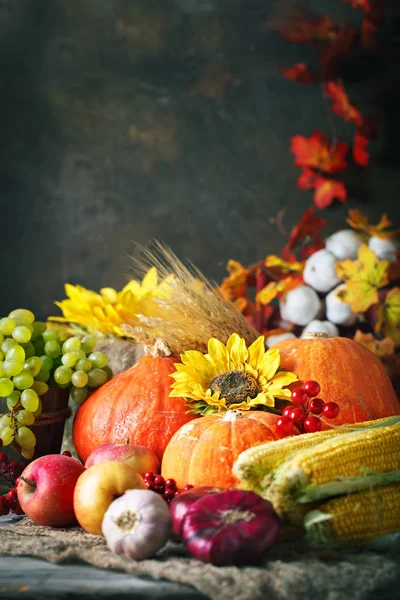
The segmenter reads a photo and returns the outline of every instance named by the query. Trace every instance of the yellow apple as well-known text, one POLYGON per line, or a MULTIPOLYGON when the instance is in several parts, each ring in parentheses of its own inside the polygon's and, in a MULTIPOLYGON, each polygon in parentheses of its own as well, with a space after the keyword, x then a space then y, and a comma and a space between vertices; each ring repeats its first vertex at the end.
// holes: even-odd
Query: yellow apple
POLYGON ((74 509, 77 520, 83 529, 92 534, 102 535, 102 521, 105 513, 112 502, 128 490, 135 489, 147 489, 143 478, 132 467, 125 463, 117 461, 108 461, 88 467, 78 479, 74 492, 74 509))

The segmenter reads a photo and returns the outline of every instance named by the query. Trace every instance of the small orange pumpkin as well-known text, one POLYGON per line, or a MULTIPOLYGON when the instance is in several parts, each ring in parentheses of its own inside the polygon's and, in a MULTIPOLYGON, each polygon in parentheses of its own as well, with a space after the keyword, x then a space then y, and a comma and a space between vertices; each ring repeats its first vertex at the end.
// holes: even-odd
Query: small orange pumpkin
POLYGON ((149 355, 142 358, 130 368, 115 376, 91 395, 78 409, 73 424, 73 442, 79 457, 83 463, 94 449, 101 444, 121 444, 129 440, 130 445, 142 445, 154 451, 161 461, 164 450, 173 434, 184 424, 196 418, 198 415, 187 414, 188 406, 184 398, 170 398, 169 395, 173 381, 169 375, 176 370, 175 365, 177 358, 155 357, 149 355))
POLYGON ((196 486, 215 486, 221 488, 235 488, 239 482, 231 473, 233 464, 241 452, 257 444, 280 439, 275 427, 280 415, 259 411, 243 411, 229 410, 203 417, 185 425, 178 430, 171 439, 163 456, 161 473, 166 478, 174 478, 179 488, 183 488, 187 483, 196 486))
MULTIPOLYGON (((273 347, 280 350, 281 358, 280 364, 282 369, 295 372, 299 379, 291 388, 300 387, 308 380, 316 380, 321 386, 320 396, 325 402, 334 401, 340 406, 340 412, 337 418, 328 421, 334 425, 359 422, 400 414, 400 404, 385 368, 379 358, 363 346, 351 339, 340 337, 326 337, 316 334, 310 334, 302 338, 287 339, 278 343, 273 347)), ((323 428, 328 429, 329 425, 323 423, 323 428)))

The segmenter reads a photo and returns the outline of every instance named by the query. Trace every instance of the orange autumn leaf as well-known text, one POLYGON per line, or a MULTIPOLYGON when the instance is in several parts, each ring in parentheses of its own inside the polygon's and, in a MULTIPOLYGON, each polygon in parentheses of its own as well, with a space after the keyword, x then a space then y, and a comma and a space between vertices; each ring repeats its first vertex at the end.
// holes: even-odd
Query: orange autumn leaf
POLYGON ((346 143, 329 144, 327 136, 322 131, 314 131, 309 139, 301 135, 297 135, 291 138, 291 150, 295 157, 295 165, 306 168, 307 167, 318 169, 330 173, 343 170, 347 167, 345 156, 349 147, 346 143))
POLYGON ((284 68, 279 65, 278 66, 281 72, 287 79, 307 84, 310 84, 314 82, 318 79, 318 73, 308 71, 308 66, 304 63, 295 63, 292 67, 284 68))
POLYGON ((337 275, 345 282, 345 287, 339 291, 336 295, 339 299, 350 304, 353 311, 357 313, 366 311, 369 307, 378 302, 378 289, 383 287, 389 283, 388 276, 389 261, 385 260, 379 260, 376 256, 375 252, 363 243, 358 252, 358 259, 353 261, 349 259, 337 263, 336 267, 337 275))
POLYGON ((304 15, 299 14, 285 23, 284 27, 281 30, 281 34, 286 40, 299 43, 320 42, 331 42, 335 40, 338 34, 339 28, 330 18, 324 15, 308 17, 304 15))
POLYGON ((386 336, 390 336, 396 345, 400 345, 400 288, 396 287, 388 291, 384 301, 380 306, 378 310, 378 320, 374 330, 378 332, 382 331, 386 336))
POLYGON ((297 188, 305 190, 314 189, 316 180, 318 176, 316 172, 311 169, 307 168, 303 168, 303 169, 297 180, 297 188))
POLYGON ((386 214, 382 214, 380 220, 376 225, 370 224, 368 218, 362 214, 360 210, 356 209, 351 209, 349 212, 349 217, 345 220, 351 227, 357 230, 366 232, 371 236, 375 236, 383 239, 387 239, 395 236, 400 233, 400 229, 388 231, 388 228, 393 224, 388 218, 386 214))
POLYGON ((288 277, 279 281, 271 281, 258 293, 256 297, 256 301, 263 305, 267 305, 274 299, 302 284, 302 282, 300 279, 292 277, 288 277))
POLYGON ((366 148, 370 140, 368 138, 358 131, 357 131, 354 136, 352 152, 355 163, 361 166, 368 166, 369 162, 370 155, 366 148))
POLYGON ((351 102, 342 84, 332 81, 328 81, 324 86, 325 94, 332 102, 332 112, 341 117, 346 121, 352 122, 358 126, 361 126, 363 119, 360 112, 351 102))
POLYGON ((272 268, 277 269, 281 272, 285 274, 295 273, 296 274, 301 274, 304 269, 304 262, 294 261, 287 261, 275 255, 268 255, 265 260, 265 266, 268 268, 272 268))
POLYGON ((367 13, 371 11, 371 5, 369 0, 344 0, 345 2, 350 3, 353 8, 359 8, 363 10, 363 11, 367 13))
POLYGON ((327 179, 323 177, 317 177, 315 184, 314 201, 316 206, 321 209, 323 209, 331 205, 334 200, 336 199, 343 203, 347 201, 347 190, 342 182, 331 179, 327 179))
POLYGON ((237 261, 230 259, 227 264, 226 268, 229 274, 229 276, 223 279, 220 288, 224 296, 228 299, 232 299, 236 297, 246 296, 246 282, 250 272, 237 261))
POLYGON ((391 356, 394 352, 395 345, 391 337, 388 336, 381 340, 377 340, 372 333, 364 333, 358 329, 353 338, 356 342, 362 345, 382 359, 391 356))
POLYGON ((315 207, 311 204, 304 212, 298 222, 293 227, 290 233, 289 239, 284 248, 281 254, 285 259, 289 252, 289 251, 305 241, 311 241, 320 236, 321 232, 326 226, 327 222, 323 217, 314 214, 315 207))

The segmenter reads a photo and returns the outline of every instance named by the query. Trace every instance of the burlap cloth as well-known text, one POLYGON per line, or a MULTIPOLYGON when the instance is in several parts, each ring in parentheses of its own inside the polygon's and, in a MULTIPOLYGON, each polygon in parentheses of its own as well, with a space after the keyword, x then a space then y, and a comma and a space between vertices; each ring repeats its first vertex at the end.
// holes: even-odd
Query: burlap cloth
POLYGON ((279 543, 261 567, 216 567, 190 558, 179 544, 170 543, 153 559, 140 562, 128 562, 112 553, 107 547, 104 538, 88 534, 79 528, 60 529, 37 526, 25 517, 16 524, 0 527, 0 555, 21 555, 42 558, 55 563, 80 562, 103 568, 191 585, 207 597, 214 600, 286 600, 290 599, 335 600, 395 599, 400 597, 400 552, 358 551, 354 549, 342 551, 308 549, 302 542, 279 543))

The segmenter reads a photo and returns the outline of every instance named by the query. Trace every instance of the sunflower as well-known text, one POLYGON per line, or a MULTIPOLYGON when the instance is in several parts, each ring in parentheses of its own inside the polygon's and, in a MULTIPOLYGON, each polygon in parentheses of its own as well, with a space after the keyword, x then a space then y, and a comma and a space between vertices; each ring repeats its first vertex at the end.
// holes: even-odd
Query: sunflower
POLYGON ((64 316, 55 316, 49 317, 49 321, 54 321, 70 323, 77 325, 88 331, 118 336, 127 336, 126 332, 121 326, 139 314, 150 316, 157 309, 154 299, 165 298, 168 294, 170 281, 168 277, 159 283, 156 268, 152 267, 144 277, 142 282, 132 280, 119 292, 109 287, 100 289, 100 294, 87 289, 82 286, 65 285, 65 291, 68 299, 55 303, 61 310, 64 316))
POLYGON ((192 405, 191 412, 206 415, 230 409, 248 410, 260 406, 274 407, 275 398, 290 400, 291 390, 282 388, 298 380, 294 373, 279 370, 280 362, 280 353, 278 349, 265 350, 265 338, 261 336, 247 348, 245 340, 234 332, 227 341, 226 346, 219 339, 211 338, 208 343, 208 354, 193 350, 186 351, 181 356, 181 363, 176 364, 176 371, 170 375, 174 380, 170 397, 186 397, 192 405))

